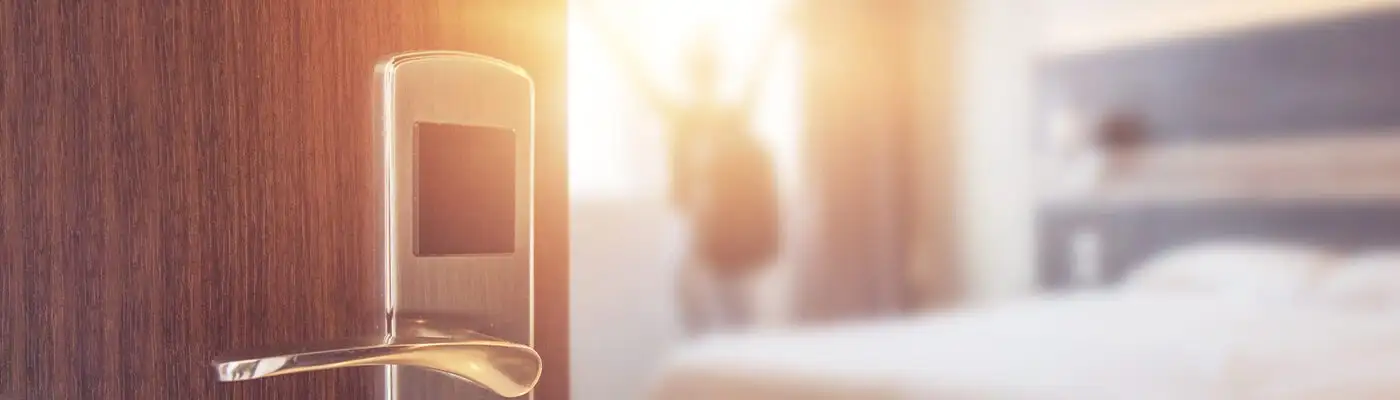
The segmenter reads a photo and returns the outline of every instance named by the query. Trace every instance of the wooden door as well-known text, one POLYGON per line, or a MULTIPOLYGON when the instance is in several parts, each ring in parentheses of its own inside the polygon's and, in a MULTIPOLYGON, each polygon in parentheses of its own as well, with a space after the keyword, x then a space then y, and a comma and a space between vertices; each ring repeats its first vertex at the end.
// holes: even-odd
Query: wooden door
POLYGON ((482 53, 526 67, 537 83, 536 342, 546 367, 536 399, 567 398, 567 216, 565 180, 565 0, 178 1, 172 0, 37 1, 0 0, 0 399, 374 398, 384 381, 378 367, 311 373, 233 384, 215 384, 207 360, 226 350, 372 334, 383 325, 380 273, 373 259, 370 94, 374 63, 384 55, 408 50, 445 49, 482 53))

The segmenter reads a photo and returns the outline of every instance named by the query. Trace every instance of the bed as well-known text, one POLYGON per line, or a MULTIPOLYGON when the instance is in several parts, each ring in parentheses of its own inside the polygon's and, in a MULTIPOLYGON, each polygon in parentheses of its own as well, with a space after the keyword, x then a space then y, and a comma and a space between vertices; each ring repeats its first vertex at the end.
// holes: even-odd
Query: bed
POLYGON ((965 311, 874 324, 791 333, 757 334, 711 339, 680 354, 654 392, 658 398, 677 399, 1334 399, 1391 399, 1400 394, 1400 318, 1376 318, 1365 314, 1299 306, 1267 308, 1227 307, 1202 299, 1143 296, 1080 295, 1068 298, 1035 301, 991 310, 965 311))
POLYGON ((884 321, 710 337, 675 353, 654 379, 654 399, 1400 399, 1400 57, 1381 37, 1400 35, 1400 12, 1385 11, 1244 30, 1232 33, 1047 58, 1040 68, 1040 159, 1037 274, 1042 296, 884 321), (1074 140, 1064 126, 1098 135, 1125 130, 1134 135, 1074 140))
POLYGON ((1116 287, 1058 293, 1048 297, 871 323, 711 337, 674 355, 654 390, 657 399, 1389 399, 1400 397, 1400 301, 1400 250, 1373 250, 1345 255, 1322 247, 1293 243, 1254 241, 1212 241, 1182 247, 1151 258, 1116 287))

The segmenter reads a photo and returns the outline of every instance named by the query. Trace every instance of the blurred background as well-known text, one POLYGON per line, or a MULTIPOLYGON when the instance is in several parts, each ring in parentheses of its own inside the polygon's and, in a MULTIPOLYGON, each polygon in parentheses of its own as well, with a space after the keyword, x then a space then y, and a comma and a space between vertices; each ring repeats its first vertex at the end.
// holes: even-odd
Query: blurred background
MULTIPOLYGON (((1390 60, 1377 35, 1400 29, 1391 1, 1019 0, 665 0, 576 0, 570 7, 569 78, 574 396, 581 400, 644 398, 649 377, 671 352, 700 336, 727 329, 764 331, 926 314, 952 308, 1019 300, 1060 289, 1111 283, 1144 258, 1166 247, 1221 236, 1289 236, 1355 245, 1361 215, 1335 216, 1361 198, 1375 215, 1390 215, 1391 176, 1354 171, 1387 171, 1398 143, 1374 133, 1400 117, 1400 75, 1385 71, 1390 60), (722 290, 687 292, 688 269, 712 268, 694 261, 697 213, 674 203, 673 137, 729 129, 754 137, 770 160, 780 236, 772 256, 740 278, 752 318, 720 329, 697 329, 688 322, 702 315, 684 303, 732 295, 722 290), (694 99, 690 52, 707 36, 717 42, 719 93, 753 93, 742 124, 677 123, 678 115, 725 115, 657 107, 656 98, 694 99), (1293 234, 1301 226, 1333 226, 1329 233, 1293 234)), ((737 161, 712 153, 699 169, 737 161)))
POLYGON ((760 73, 749 126, 771 157, 781 214, 781 244, 772 264, 756 268, 752 285, 753 328, 896 314, 923 307, 947 296, 951 254, 952 138, 949 122, 954 3, 937 1, 811 2, 788 0, 740 1, 662 1, 600 0, 575 2, 571 7, 570 47, 570 174, 572 204, 574 352, 575 368, 576 395, 583 399, 638 398, 643 385, 636 379, 657 368, 663 353, 687 340, 678 290, 687 250, 686 216, 669 202, 667 125, 638 91, 614 47, 630 46, 644 65, 642 72, 664 92, 685 93, 686 48, 711 25, 721 44, 722 90, 730 90, 760 73))

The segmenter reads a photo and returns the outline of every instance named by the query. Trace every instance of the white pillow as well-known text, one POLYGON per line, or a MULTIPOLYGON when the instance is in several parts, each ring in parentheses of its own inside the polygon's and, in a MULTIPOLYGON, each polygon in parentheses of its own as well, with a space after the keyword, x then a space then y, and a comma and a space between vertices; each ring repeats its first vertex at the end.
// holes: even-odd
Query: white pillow
POLYGON ((1125 290, 1140 292, 1209 295, 1251 301, 1297 300, 1308 294, 1311 287, 1318 283, 1332 262, 1332 254, 1320 248, 1298 244, 1242 241, 1228 242, 1212 242, 1190 245, 1163 253, 1149 260, 1126 280, 1125 290))
POLYGON ((1366 253, 1347 258, 1321 282, 1315 292, 1317 297, 1326 304, 1357 310, 1377 311, 1400 310, 1400 250, 1366 253))

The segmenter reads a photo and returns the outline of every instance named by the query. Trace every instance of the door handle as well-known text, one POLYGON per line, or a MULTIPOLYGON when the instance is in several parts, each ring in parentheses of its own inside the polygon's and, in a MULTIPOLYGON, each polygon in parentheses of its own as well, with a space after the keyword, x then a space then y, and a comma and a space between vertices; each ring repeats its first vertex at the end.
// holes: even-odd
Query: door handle
POLYGON ((490 57, 458 52, 428 51, 391 55, 376 66, 373 151, 374 183, 378 188, 378 261, 384 283, 384 332, 371 337, 274 349, 216 358, 211 364, 219 381, 230 382, 355 366, 386 366, 384 398, 398 400, 458 398, 479 399, 486 394, 473 385, 507 398, 527 395, 541 378, 542 359, 533 348, 533 193, 534 83, 521 68, 490 57))
POLYGON ((257 352, 219 357, 211 363, 220 382, 236 382, 297 373, 360 366, 400 366, 420 368, 437 372, 471 383, 506 397, 518 397, 530 392, 538 381, 542 371, 542 361, 537 352, 528 346, 502 340, 469 330, 434 327, 428 320, 414 319, 408 324, 398 324, 404 333, 262 350, 257 352))

